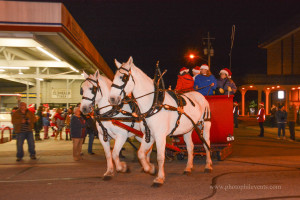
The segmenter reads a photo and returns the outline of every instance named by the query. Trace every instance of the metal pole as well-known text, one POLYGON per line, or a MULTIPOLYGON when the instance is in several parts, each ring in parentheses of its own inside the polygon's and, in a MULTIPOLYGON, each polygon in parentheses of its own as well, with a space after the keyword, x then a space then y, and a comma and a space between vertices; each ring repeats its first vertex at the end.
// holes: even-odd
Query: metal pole
POLYGON ((211 55, 210 51, 211 47, 210 40, 210 35, 208 31, 208 38, 207 36, 208 40, 208 65, 210 68, 211 62, 211 58, 210 53, 211 55))
POLYGON ((69 87, 69 81, 70 80, 66 79, 67 83, 67 89, 66 93, 67 97, 66 95, 67 101, 66 99, 67 103, 67 108, 69 108, 69 97, 68 93, 69 87))
MULTIPOLYGON (((36 96, 37 94, 36 101, 36 107, 37 109, 40 105, 40 80, 38 79, 36 79, 36 96)), ((37 66, 36 71, 37 77, 39 74, 39 69, 37 66)))
POLYGON ((29 85, 27 81, 26 84, 26 103, 28 107, 29 99, 29 85))

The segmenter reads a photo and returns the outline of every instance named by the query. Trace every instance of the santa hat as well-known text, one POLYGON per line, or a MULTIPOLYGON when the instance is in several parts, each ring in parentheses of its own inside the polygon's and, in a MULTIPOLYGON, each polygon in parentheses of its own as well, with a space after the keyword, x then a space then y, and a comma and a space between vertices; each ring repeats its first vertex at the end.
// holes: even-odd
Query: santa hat
POLYGON ((180 74, 186 73, 190 72, 188 71, 190 70, 185 67, 182 67, 180 70, 180 74))
POLYGON ((49 105, 48 104, 44 104, 43 105, 45 108, 49 108, 49 105))
POLYGON ((259 103, 259 105, 264 106, 264 102, 260 102, 262 103, 259 103))
POLYGON ((204 69, 209 70, 209 66, 205 64, 204 64, 202 65, 201 65, 200 69, 204 69))
POLYGON ((197 66, 195 67, 194 67, 192 71, 195 73, 200 73, 200 68, 201 67, 197 66))
POLYGON ((222 73, 226 74, 228 78, 231 78, 232 72, 227 68, 225 68, 221 70, 220 73, 221 74, 222 73))
POLYGON ((35 104, 30 104, 28 107, 30 108, 31 107, 35 107, 35 104))

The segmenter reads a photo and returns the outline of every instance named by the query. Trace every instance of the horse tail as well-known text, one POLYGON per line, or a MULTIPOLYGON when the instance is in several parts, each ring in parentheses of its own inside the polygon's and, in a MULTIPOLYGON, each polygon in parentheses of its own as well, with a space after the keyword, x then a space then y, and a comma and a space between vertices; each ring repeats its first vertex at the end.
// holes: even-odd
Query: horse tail
POLYGON ((205 121, 210 121, 211 119, 211 113, 209 104, 206 100, 204 110, 202 117, 202 120, 205 121))

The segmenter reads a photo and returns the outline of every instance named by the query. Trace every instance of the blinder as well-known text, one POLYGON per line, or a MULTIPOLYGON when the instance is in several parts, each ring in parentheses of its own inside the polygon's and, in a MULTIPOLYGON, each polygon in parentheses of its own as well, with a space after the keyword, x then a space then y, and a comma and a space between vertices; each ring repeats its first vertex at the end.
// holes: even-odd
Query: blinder
MULTIPOLYGON (((102 95, 103 95, 102 92, 101 88, 98 83, 98 80, 96 81, 92 79, 88 78, 86 80, 81 83, 81 85, 86 81, 92 82, 96 84, 98 86, 96 86, 92 84, 93 85, 92 88, 88 88, 92 91, 90 92, 95 96, 92 98, 84 97, 83 95, 82 99, 84 99, 89 100, 93 102, 94 105, 96 96, 98 88, 101 94, 102 95)), ((83 90, 81 86, 80 87, 80 94, 82 97, 83 93, 83 90)))

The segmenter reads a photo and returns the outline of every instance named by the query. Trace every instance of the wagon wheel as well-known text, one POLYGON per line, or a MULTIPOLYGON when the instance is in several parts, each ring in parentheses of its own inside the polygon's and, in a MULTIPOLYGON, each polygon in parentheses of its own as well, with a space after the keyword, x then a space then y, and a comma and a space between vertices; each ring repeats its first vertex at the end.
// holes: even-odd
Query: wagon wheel
POLYGON ((184 160, 184 155, 185 157, 184 153, 178 153, 177 156, 177 160, 184 160))
POLYGON ((218 161, 222 161, 223 160, 222 157, 222 152, 220 151, 218 151, 216 152, 217 158, 218 161))

